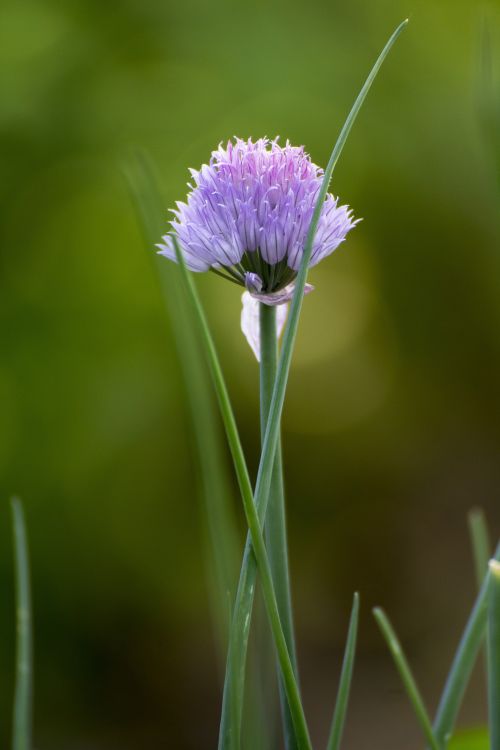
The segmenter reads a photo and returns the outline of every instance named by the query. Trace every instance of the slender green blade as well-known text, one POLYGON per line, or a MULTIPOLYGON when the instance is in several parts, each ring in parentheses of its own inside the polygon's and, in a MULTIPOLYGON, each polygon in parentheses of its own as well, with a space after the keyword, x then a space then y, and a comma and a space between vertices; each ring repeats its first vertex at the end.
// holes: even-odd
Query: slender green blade
POLYGON ((146 155, 139 153, 127 161, 124 170, 143 235, 146 248, 155 262, 155 268, 179 357, 193 429, 201 481, 200 494, 208 532, 207 551, 207 567, 211 598, 212 611, 222 664, 228 641, 230 618, 235 595, 238 551, 240 545, 233 508, 223 435, 220 429, 210 381, 202 348, 180 279, 180 269, 153 253, 154 245, 165 232, 165 205, 154 170, 146 155))
MULTIPOLYGON (((491 573, 488 571, 464 631, 451 666, 440 701, 433 726, 434 732, 440 748, 446 748, 451 737, 461 703, 486 630, 488 609, 488 590, 491 573)), ((500 560, 500 543, 496 550, 494 560, 500 560)))
POLYGON ((383 610, 379 608, 374 608, 373 613, 375 618, 390 650, 415 713, 429 746, 434 750, 439 750, 439 746, 433 731, 430 718, 413 675, 396 634, 391 624, 383 610))
POLYGON ((303 255, 295 284, 295 288, 283 337, 283 343, 272 397, 255 492, 257 507, 266 498, 269 490, 286 389, 292 356, 295 342, 313 244, 324 201, 328 191, 333 172, 354 123, 365 99, 385 59, 399 36, 408 23, 407 18, 396 29, 384 47, 369 74, 342 128, 326 168, 306 240, 303 255))
MULTIPOLYGON (((488 568, 488 564, 491 552, 488 529, 486 519, 481 509, 474 509, 469 512, 468 517, 469 532, 471 541, 477 586, 479 591, 481 587, 488 568)), ((484 674, 488 675, 488 665, 486 649, 482 647, 485 669, 484 674)))
POLYGON ((12 518, 14 538, 14 551, 16 590, 16 618, 17 628, 16 651, 16 678, 13 717, 12 740, 12 750, 32 750, 32 712, 33 690, 33 654, 32 631, 32 616, 28 545, 24 515, 22 505, 18 498, 12 498, 11 502, 12 518))
POLYGON ((489 600, 488 609, 488 684, 490 739, 491 750, 500 750, 500 562, 493 560, 489 562, 490 578, 488 596, 489 600))
POLYGON ((488 529, 486 519, 484 513, 481 509, 472 509, 468 515, 468 519, 469 529, 472 546, 478 589, 482 588, 481 587, 488 568, 488 562, 490 558, 491 552, 488 529))
POLYGON ((258 565, 264 598, 279 662, 299 748, 306 750, 312 748, 298 688, 280 619, 273 583, 272 576, 258 513, 255 505, 247 467, 231 403, 216 350, 200 299, 175 236, 172 235, 176 255, 188 294, 197 317, 206 352, 219 405, 242 496, 244 510, 251 538, 251 547, 258 565))
POLYGON ((347 710, 353 671, 355 657, 359 616, 359 595, 355 592, 353 603, 348 632, 344 657, 339 686, 334 712, 330 733, 327 745, 327 750, 338 750, 341 742, 347 710))
MULTIPOLYGON (((392 35, 379 56, 368 76, 341 130, 326 169, 309 229, 283 339, 283 343, 273 390, 259 467, 255 491, 255 501, 262 524, 266 517, 267 505, 280 429, 281 418, 291 362, 302 304, 304 290, 313 243, 323 203, 327 193, 333 171, 352 127, 369 90, 378 73, 383 62, 408 21, 404 20, 392 35)), ((226 678, 219 741, 219 750, 231 746, 226 740, 231 713, 230 702, 227 692, 230 684, 236 681, 241 685, 244 676, 248 631, 252 610, 256 570, 251 553, 250 540, 248 535, 241 570, 233 622, 233 627, 239 630, 234 635, 233 641, 239 652, 228 659, 228 669, 236 669, 236 675, 226 673, 226 678)))

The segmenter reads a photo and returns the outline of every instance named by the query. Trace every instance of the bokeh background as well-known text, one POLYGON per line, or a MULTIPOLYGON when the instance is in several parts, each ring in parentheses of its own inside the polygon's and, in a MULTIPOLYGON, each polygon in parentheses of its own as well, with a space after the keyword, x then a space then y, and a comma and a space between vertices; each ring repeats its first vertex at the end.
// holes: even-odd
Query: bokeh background
MULTIPOLYGON (((476 589, 465 520, 472 505, 486 509, 494 537, 500 535, 500 331, 499 120, 493 119, 500 58, 500 5, 466 0, 212 2, 3 0, 0 10, 1 265, 0 452, 0 744, 8 743, 13 679, 14 610, 8 496, 15 492, 24 498, 30 534, 36 627, 36 747, 56 750, 166 748, 197 750, 215 747, 221 691, 208 596, 203 516, 197 497, 197 469, 181 371, 152 262, 153 248, 145 248, 121 168, 131 148, 147 148, 160 176, 167 207, 186 195, 189 166, 198 167, 218 142, 232 136, 279 135, 306 146, 316 163, 323 164, 365 75, 392 29, 407 15, 412 20, 374 86, 336 170, 332 189, 364 219, 343 246, 311 274, 316 290, 305 303, 284 416, 285 461, 293 584, 304 694, 315 740, 326 737, 353 590, 360 590, 363 609, 359 656, 345 741, 345 748, 419 748, 419 731, 369 610, 382 603, 392 615, 430 706, 434 705, 476 589)), ((239 331, 238 289, 211 276, 197 279, 213 326, 252 469, 258 460, 258 369, 239 331)), ((463 726, 485 721, 482 676, 477 674, 461 718, 463 726)), ((244 525, 235 488, 234 507, 243 540, 244 525)))

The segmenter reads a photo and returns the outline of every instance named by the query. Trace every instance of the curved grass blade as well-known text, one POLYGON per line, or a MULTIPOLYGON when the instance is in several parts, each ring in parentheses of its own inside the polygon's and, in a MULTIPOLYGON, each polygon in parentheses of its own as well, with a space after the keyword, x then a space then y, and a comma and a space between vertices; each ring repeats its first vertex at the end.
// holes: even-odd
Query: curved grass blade
POLYGON ((403 651, 399 641, 391 624, 383 610, 379 608, 374 608, 373 613, 375 618, 390 650, 409 698, 427 741, 432 750, 439 750, 439 745, 432 728, 431 721, 417 685, 403 651))
POLYGON ((356 649, 359 615, 359 595, 355 592, 353 603, 348 632, 344 657, 339 686, 331 728, 326 750, 338 750, 341 742, 347 710, 353 670, 356 649))
MULTIPOLYGON (((168 264, 154 255, 155 267, 180 362, 193 429, 201 480, 200 492, 208 533, 206 545, 207 569, 212 573, 209 577, 211 605, 221 663, 224 664, 236 586, 239 542, 236 522, 232 508, 232 499, 223 436, 219 427, 212 389, 200 344, 184 290, 179 282, 180 270, 173 264, 168 264)), ((144 154, 138 153, 127 161, 124 170, 142 231, 146 248, 149 252, 164 232, 165 216, 165 205, 153 167, 144 154)))
POLYGON ((288 702, 292 716, 298 747, 305 750, 311 750, 311 744, 298 688, 279 615, 269 562, 263 537, 261 525, 255 504, 247 468, 235 419, 222 371, 204 312, 196 289, 175 236, 172 235, 176 255, 189 296, 196 313, 221 411, 242 497, 245 514, 251 537, 252 550, 258 565, 263 595, 280 666, 288 702))
POLYGON ((21 502, 18 498, 12 498, 11 503, 14 544, 17 637, 16 642, 16 678, 13 717, 12 740, 12 750, 32 750, 32 712, 33 690, 33 654, 32 631, 32 617, 28 545, 24 515, 21 502))
POLYGON ((493 559, 489 564, 490 575, 488 617, 488 687, 489 709, 490 745, 492 750, 500 750, 500 563, 493 559))
POLYGON ((477 508, 470 511, 468 515, 468 522, 470 535, 472 546, 478 589, 480 589, 487 571, 491 552, 488 529, 484 513, 481 509, 477 508))
POLYGON ((327 165, 307 235, 303 255, 295 284, 295 288, 283 337, 283 343, 270 408, 256 488, 256 500, 258 505, 261 497, 267 496, 280 426, 280 422, 293 350, 295 342, 313 244, 322 209, 329 187, 333 172, 354 123, 364 101, 385 59, 399 36, 408 23, 407 18, 396 29, 384 47, 368 76, 342 128, 327 165))
MULTIPOLYGON (((281 417, 292 356, 295 342, 310 258, 315 234, 319 220, 323 203, 327 194, 332 174, 352 127, 371 86, 389 52, 408 22, 407 18, 397 27, 380 54, 368 76, 342 128, 327 165, 308 233, 283 338, 283 342, 269 412, 262 450, 255 491, 255 502, 262 524, 266 516, 267 504, 280 428, 281 417)), ((219 750, 229 746, 226 740, 229 730, 231 711, 228 693, 229 686, 235 682, 241 687, 244 680, 245 665, 249 626, 251 617, 256 572, 251 553, 250 538, 247 537, 235 605, 235 614, 232 627, 237 630, 231 640, 239 652, 228 659, 228 669, 236 668, 236 674, 227 673, 224 691, 223 706, 219 739, 219 750)))
MULTIPOLYGON (((456 652, 441 698, 433 725, 434 734, 438 741, 440 748, 446 748, 451 737, 461 703, 479 650, 485 634, 488 610, 488 589, 491 575, 488 571, 468 621, 456 652)), ((500 543, 496 550, 494 558, 497 562, 500 558, 500 543)))

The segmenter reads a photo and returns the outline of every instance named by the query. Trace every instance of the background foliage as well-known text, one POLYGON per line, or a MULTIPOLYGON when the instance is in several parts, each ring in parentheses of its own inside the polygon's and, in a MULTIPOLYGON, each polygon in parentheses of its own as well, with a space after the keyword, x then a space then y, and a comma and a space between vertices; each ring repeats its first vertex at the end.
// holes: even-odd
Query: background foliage
MULTIPOLYGON (((103 749, 172 746, 184 750, 213 747, 217 729, 219 688, 205 580, 201 513, 195 498, 194 452, 178 363, 151 262, 144 249, 119 165, 131 147, 146 146, 157 164, 169 206, 186 194, 187 167, 200 165, 219 141, 234 135, 280 135, 306 146, 317 163, 324 164, 352 100, 389 31, 408 14, 412 21, 376 83, 336 171, 333 188, 364 219, 343 247, 310 276, 317 289, 305 305, 283 420, 292 567, 304 690, 314 738, 325 737, 353 589, 360 590, 363 610, 359 656, 344 746, 419 747, 418 731, 388 654, 367 611, 376 602, 388 608, 430 702, 437 696, 475 588, 464 514, 474 504, 485 507, 497 537, 500 527, 500 415, 498 393, 500 370, 499 138, 484 69, 490 47, 492 79, 498 81, 500 12, 498 3, 434 0, 323 2, 187 3, 4 0, 0 12, 1 262, 0 485, 4 499, 13 491, 24 497, 31 539, 36 627, 36 746, 103 749)), ((258 450, 258 369, 239 331, 239 291, 211 277, 198 279, 216 335, 252 467, 258 450)), ((9 730, 13 665, 12 567, 7 502, 0 507, 0 740, 5 745, 9 730)), ((464 725, 484 721, 483 694, 479 674, 463 714, 464 725)))

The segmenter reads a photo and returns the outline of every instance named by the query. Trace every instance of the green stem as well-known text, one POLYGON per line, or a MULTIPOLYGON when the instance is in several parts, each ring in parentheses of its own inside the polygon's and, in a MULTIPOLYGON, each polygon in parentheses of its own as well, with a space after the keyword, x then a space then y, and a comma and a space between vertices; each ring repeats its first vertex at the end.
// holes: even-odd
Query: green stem
MULTIPOLYGON (((293 669, 298 680, 298 672, 294 633, 289 572, 281 444, 281 439, 279 435, 277 445, 269 495, 265 526, 268 554, 280 617, 293 669)), ((265 433, 276 373, 278 354, 276 322, 276 308, 260 303, 260 349, 261 353, 260 372, 261 439, 264 440, 265 433)), ((285 693, 283 682, 278 669, 285 747, 289 750, 295 750, 297 746, 293 723, 285 693)))
POLYGON ((16 497, 11 500, 13 529, 15 544, 14 549, 15 559, 17 627, 16 654, 16 677, 13 722, 12 750, 31 750, 32 744, 32 700, 33 684, 32 675, 33 671, 32 666, 33 657, 31 599, 28 548, 24 516, 21 503, 16 497))
POLYGON ((353 603, 341 674, 338 691, 330 733, 327 745, 327 750, 338 750, 341 742, 346 716, 353 671, 357 638, 359 615, 359 595, 355 592, 353 603))
POLYGON ((500 750, 500 563, 495 560, 489 562, 490 579, 488 596, 489 600, 488 613, 488 667, 489 720, 490 728, 490 750, 500 750))
POLYGON ((439 750, 439 746, 432 727, 431 721, 417 685, 399 641, 393 628, 384 611, 380 608, 376 608, 372 611, 390 650, 399 673, 409 698, 427 741, 428 745, 434 750, 439 750))

